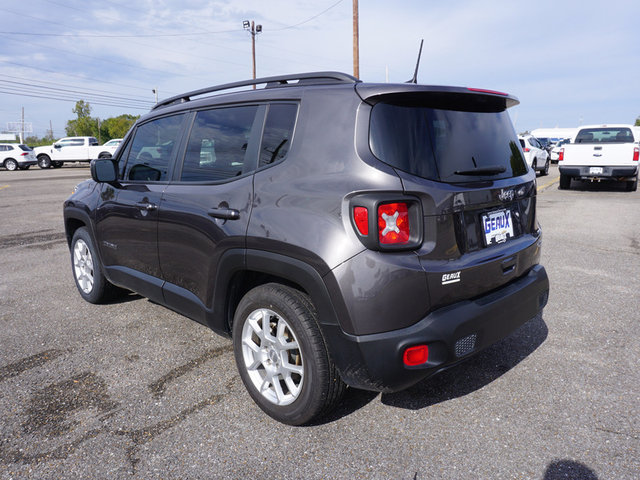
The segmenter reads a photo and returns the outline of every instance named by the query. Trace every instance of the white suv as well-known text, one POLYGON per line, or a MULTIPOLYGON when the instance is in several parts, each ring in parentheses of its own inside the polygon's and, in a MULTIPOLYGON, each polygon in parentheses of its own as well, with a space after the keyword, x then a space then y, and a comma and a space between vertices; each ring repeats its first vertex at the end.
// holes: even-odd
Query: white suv
POLYGON ((542 145, 537 138, 531 135, 519 135, 518 138, 527 164, 535 171, 539 171, 542 176, 548 174, 550 162, 549 155, 547 151, 542 145))
POLYGON ((12 171, 17 169, 26 170, 31 166, 36 164, 37 160, 32 149, 26 145, 22 144, 0 143, 0 165, 6 169, 12 171))

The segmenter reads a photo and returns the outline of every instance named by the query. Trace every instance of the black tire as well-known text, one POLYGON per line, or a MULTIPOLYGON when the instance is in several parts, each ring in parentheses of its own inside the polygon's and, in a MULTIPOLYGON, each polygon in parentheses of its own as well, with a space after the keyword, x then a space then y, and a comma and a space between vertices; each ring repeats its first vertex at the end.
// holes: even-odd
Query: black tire
POLYGON ((571 177, 570 177, 566 175, 560 174, 559 189, 569 189, 570 187, 571 181, 571 177))
POLYGON ((548 158, 543 169, 541 172, 541 176, 545 176, 548 175, 550 166, 550 162, 548 158))
POLYGON ((324 340, 317 323, 315 308, 307 295, 288 286, 272 283, 259 286, 248 292, 241 300, 234 315, 233 332, 234 355, 240 376, 250 396, 262 410, 277 421, 291 425, 306 424, 328 412, 338 403, 346 388, 328 354, 324 340), (274 333, 286 340, 297 342, 297 348, 281 348, 286 343, 272 342, 274 333), (265 317, 269 320, 269 333, 263 330, 265 317), (293 373, 287 367, 298 369, 301 373, 293 373), (286 362, 281 356, 286 354, 286 362))
POLYGON ((102 267, 91 237, 86 227, 80 227, 75 232, 72 239, 71 248, 71 262, 72 270, 76 286, 80 294, 86 301, 96 304, 103 303, 112 298, 118 289, 108 282, 103 273, 102 267))
POLYGON ((61 168, 63 166, 63 162, 61 161, 52 161, 51 164, 52 167, 55 168, 61 168))
POLYGON ((9 158, 4 161, 4 167, 9 171, 13 171, 17 170, 18 166, 18 165, 17 161, 11 158, 9 158))
POLYGON ((626 184, 626 190, 630 192, 632 192, 637 191, 638 181, 638 177, 637 177, 632 181, 628 181, 626 184))
POLYGON ((42 169, 47 169, 51 167, 51 160, 49 156, 45 154, 42 154, 37 157, 38 162, 38 166, 42 169))
POLYGON ((532 162, 532 163, 531 167, 535 174, 537 170, 537 158, 534 158, 532 162))

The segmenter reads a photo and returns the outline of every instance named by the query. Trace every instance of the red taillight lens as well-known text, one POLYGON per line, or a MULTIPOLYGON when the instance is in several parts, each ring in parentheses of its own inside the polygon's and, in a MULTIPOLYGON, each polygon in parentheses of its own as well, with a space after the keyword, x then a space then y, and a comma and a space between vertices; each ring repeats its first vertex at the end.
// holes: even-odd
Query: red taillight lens
POLYGON ((403 358, 404 364, 407 366, 416 366, 424 364, 428 361, 428 345, 419 345, 417 346, 409 347, 404 351, 403 358))
POLYGON ((27 152, 23 152, 22 154, 21 152, 21 156, 26 156, 29 154, 27 152))
POLYGON ((364 207, 355 207, 353 215, 354 215, 354 219, 357 229, 360 234, 365 236, 369 234, 368 213, 368 209, 364 207))
POLYGON ((381 244, 405 244, 409 242, 410 234, 408 207, 407 203, 390 203, 378 205, 378 226, 379 240, 381 244))
POLYGON ((526 147, 522 150, 525 152, 529 152, 530 150, 530 149, 526 147))
POLYGON ((562 149, 564 148, 560 149, 558 157, 558 161, 563 161, 564 159, 564 149, 562 149))
POLYGON ((640 153, 640 148, 638 147, 636 147, 634 148, 633 161, 639 161, 640 153))

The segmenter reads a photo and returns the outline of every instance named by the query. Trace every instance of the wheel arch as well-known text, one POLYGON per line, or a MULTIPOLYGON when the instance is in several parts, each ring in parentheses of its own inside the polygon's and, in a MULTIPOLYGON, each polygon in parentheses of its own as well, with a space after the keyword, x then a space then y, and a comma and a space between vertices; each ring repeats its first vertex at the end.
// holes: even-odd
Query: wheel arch
POLYGON ((354 351, 341 325, 341 321, 349 321, 348 312, 341 296, 337 285, 327 284, 333 277, 329 275, 324 278, 310 265, 299 259, 266 251, 233 249, 227 251, 220 260, 213 298, 213 310, 206 323, 211 329, 225 336, 231 337, 234 314, 241 299, 251 289, 266 283, 279 283, 298 290, 306 294, 311 300, 316 309, 318 325, 324 339, 326 347, 344 381, 351 377, 350 365, 358 364, 359 354, 354 351))

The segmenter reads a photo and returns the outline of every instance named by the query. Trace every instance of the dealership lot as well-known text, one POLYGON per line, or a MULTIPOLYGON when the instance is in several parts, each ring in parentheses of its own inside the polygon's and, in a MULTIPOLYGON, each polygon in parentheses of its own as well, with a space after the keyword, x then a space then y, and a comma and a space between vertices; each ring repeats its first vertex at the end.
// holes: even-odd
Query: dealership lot
POLYGON ((557 189, 557 166, 548 177, 539 177, 538 215, 544 231, 543 261, 551 280, 551 297, 543 317, 532 320, 508 338, 460 366, 398 394, 382 394, 351 390, 336 413, 315 426, 292 428, 271 420, 250 400, 236 372, 230 341, 183 317, 135 295, 106 306, 84 303, 74 287, 62 224, 62 202, 89 173, 87 166, 66 166, 56 170, 0 171, 0 478, 413 478, 633 479, 640 470, 640 373, 640 345, 637 334, 640 281, 640 192, 629 193, 613 185, 584 185, 565 192, 557 189))

